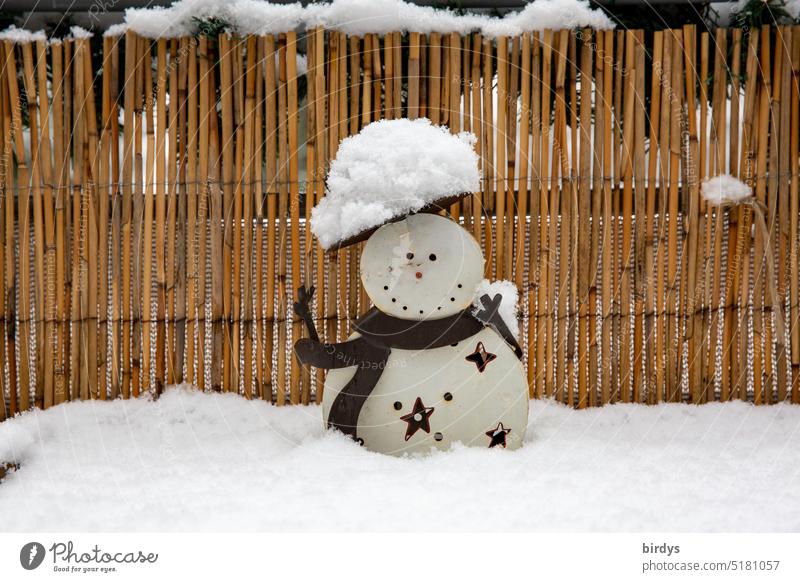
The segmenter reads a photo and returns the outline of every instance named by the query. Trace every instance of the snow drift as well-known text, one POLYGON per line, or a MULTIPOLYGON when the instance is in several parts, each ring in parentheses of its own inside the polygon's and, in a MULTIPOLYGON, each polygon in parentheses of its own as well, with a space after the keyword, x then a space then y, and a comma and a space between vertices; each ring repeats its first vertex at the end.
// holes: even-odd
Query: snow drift
POLYGON ((279 407, 233 395, 170 388, 156 402, 147 399, 77 402, 29 412, 0 424, 0 462, 17 461, 21 467, 0 482, 0 508, 4 531, 100 530, 105 531, 421 530, 434 531, 558 530, 653 531, 799 531, 800 497, 796 494, 800 449, 800 407, 791 405, 757 406, 737 401, 696 406, 669 403, 656 406, 622 405, 576 410, 548 401, 532 401, 526 441, 520 451, 458 447, 448 452, 413 458, 394 458, 366 451, 342 435, 324 430, 318 406, 279 407), (411 511, 425 520, 408 519, 411 511))

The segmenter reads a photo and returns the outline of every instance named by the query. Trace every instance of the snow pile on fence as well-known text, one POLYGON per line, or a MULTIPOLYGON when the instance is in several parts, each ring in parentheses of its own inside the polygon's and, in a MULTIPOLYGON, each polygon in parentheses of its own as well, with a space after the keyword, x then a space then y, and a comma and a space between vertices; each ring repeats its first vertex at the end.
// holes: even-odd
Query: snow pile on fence
POLYGON ((0 483, 0 509, 4 531, 123 530, 149 531, 280 530, 429 530, 797 531, 800 526, 800 498, 797 493, 797 469, 800 464, 800 406, 755 406, 740 402, 694 406, 670 403, 656 406, 622 405, 576 410, 547 401, 532 402, 526 443, 519 451, 460 447, 423 457, 397 458, 371 453, 339 434, 324 430, 319 406, 278 407, 233 395, 169 389, 155 402, 145 399, 77 402, 28 413, 0 424, 0 463, 15 462, 20 466, 0 483), (410 506, 425 519, 408 519, 410 506))
POLYGON ((593 10, 586 0, 537 0, 525 6, 522 11, 509 13, 501 19, 487 19, 482 26, 482 32, 488 37, 509 36, 517 36, 529 31, 551 29, 560 29, 591 28, 598 30, 611 29, 616 26, 602 10, 593 10))
POLYGON ((419 6, 399 0, 334 0, 330 3, 303 6, 299 4, 271 4, 262 0, 179 0, 168 7, 132 8, 125 11, 125 25, 138 34, 150 38, 171 38, 196 34, 201 21, 215 20, 237 34, 274 34, 304 27, 320 26, 354 35, 363 35, 369 33, 384 34, 389 32, 452 33, 466 34, 479 31, 487 36, 516 35, 526 31, 561 28, 590 27, 601 29, 615 28, 613 22, 600 10, 593 10, 587 0, 536 0, 519 13, 510 13, 502 18, 467 13, 460 15, 452 11, 419 6))
POLYGON ((342 141, 328 173, 326 195, 312 211, 311 226, 313 233, 326 249, 348 238, 393 219, 418 210, 438 199, 480 189, 478 157, 473 148, 476 138, 472 133, 451 134, 446 127, 432 125, 427 118, 416 119, 379 120, 368 125, 358 134, 342 141))
POLYGON ((752 189, 747 184, 728 174, 723 174, 704 180, 701 186, 701 194, 708 203, 716 206, 728 204, 735 204, 743 200, 752 196, 752 189))
POLYGON ((43 30, 36 31, 34 32, 18 28, 14 25, 11 25, 10 27, 0 32, 0 41, 10 41, 17 44, 48 40, 43 30))

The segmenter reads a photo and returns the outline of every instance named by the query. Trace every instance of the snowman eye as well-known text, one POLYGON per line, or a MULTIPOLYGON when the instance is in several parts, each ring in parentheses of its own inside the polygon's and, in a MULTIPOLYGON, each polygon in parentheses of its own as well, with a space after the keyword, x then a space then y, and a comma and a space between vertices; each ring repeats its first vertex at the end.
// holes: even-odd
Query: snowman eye
POLYGON ((432 261, 436 261, 437 258, 435 254, 430 254, 429 256, 429 260, 432 261))
POLYGON ((388 290, 388 286, 385 285, 383 288, 384 290, 388 290))
POLYGON ((406 256, 407 259, 410 260, 414 258, 414 254, 412 253, 407 253, 406 256))

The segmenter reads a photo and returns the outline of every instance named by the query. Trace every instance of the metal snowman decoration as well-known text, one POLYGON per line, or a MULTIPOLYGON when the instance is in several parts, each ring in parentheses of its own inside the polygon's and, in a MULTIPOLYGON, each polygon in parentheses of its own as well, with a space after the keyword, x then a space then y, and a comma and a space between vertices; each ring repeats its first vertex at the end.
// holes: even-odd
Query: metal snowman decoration
POLYGON ((528 417, 528 387, 516 335, 501 315, 503 295, 478 292, 484 276, 484 257, 476 240, 454 220, 436 213, 477 188, 477 162, 469 135, 455 136, 423 119, 376 122, 342 143, 330 173, 327 196, 314 211, 311 227, 322 244, 330 250, 367 239, 360 258, 361 281, 374 307, 353 324, 354 333, 343 343, 320 343, 309 309, 314 289, 300 288, 294 309, 307 323, 310 337, 296 341, 295 352, 300 362, 329 370, 325 380, 322 407, 326 425, 344 432, 370 450, 395 455, 448 448, 454 442, 483 447, 517 448, 523 443, 528 417), (373 204, 389 199, 390 211, 345 215, 348 199, 373 204), (386 177, 371 198, 370 183, 354 188, 338 187, 369 175, 372 169, 386 177), (420 173, 415 184, 402 177, 410 166, 420 173), (397 205, 398 194, 409 197, 397 205))

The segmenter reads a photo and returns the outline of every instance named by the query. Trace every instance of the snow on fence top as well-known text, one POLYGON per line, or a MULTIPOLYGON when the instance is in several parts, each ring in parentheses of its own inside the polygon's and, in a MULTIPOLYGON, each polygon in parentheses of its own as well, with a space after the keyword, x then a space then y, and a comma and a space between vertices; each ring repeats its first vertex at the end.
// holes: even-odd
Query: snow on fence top
POLYGON ((446 127, 432 125, 427 118, 413 120, 405 119, 375 121, 368 125, 358 134, 342 141, 328 174, 326 195, 312 211, 311 228, 321 245, 327 249, 346 239, 393 219, 418 210, 441 198, 478 190, 480 186, 479 181, 478 158, 473 148, 476 138, 472 133, 451 134, 446 127))
POLYGON ((701 186, 701 196, 710 204, 718 206, 728 204, 735 204, 743 200, 752 196, 752 189, 747 184, 728 174, 721 174, 704 181, 701 186))
POLYGON ((47 40, 46 36, 43 30, 33 32, 23 29, 18 28, 13 25, 0 33, 0 41, 10 41, 14 43, 24 43, 47 40))
POLYGON ((139 35, 150 38, 172 38, 197 34, 201 21, 213 19, 225 24, 231 32, 244 35, 250 34, 261 35, 291 31, 298 28, 319 26, 353 35, 363 35, 369 33, 384 34, 388 32, 451 33, 466 34, 472 32, 480 32, 489 37, 518 35, 525 31, 587 27, 598 29, 614 28, 613 22, 601 11, 591 9, 588 0, 535 0, 519 13, 510 13, 503 18, 471 14, 459 15, 451 11, 418 6, 399 0, 337 0, 324 4, 312 4, 306 7, 299 4, 272 4, 263 0, 179 0, 168 7, 159 7, 128 9, 125 14, 125 26, 139 35))
MULTIPOLYGON (((478 31, 490 39, 500 36, 517 36, 526 31, 588 27, 600 30, 614 28, 614 24, 602 10, 593 10, 587 0, 534 0, 521 11, 499 18, 475 14, 460 15, 452 11, 420 6, 399 0, 336 0, 323 4, 273 4, 263 0, 178 0, 168 7, 129 8, 125 12, 125 22, 108 28, 104 36, 121 36, 127 29, 147 38, 174 38, 197 35, 202 23, 213 19, 231 32, 241 35, 266 35, 319 26, 353 35, 384 34, 389 32, 450 33, 466 34, 478 31)), ((33 33, 13 26, 0 34, 0 40, 11 40, 18 43, 45 40, 44 31, 33 33)), ((73 33, 71 38, 85 38, 73 33)))

